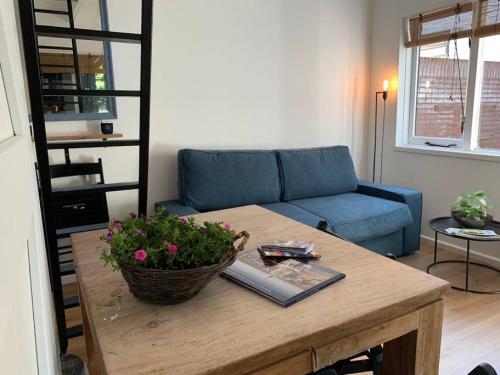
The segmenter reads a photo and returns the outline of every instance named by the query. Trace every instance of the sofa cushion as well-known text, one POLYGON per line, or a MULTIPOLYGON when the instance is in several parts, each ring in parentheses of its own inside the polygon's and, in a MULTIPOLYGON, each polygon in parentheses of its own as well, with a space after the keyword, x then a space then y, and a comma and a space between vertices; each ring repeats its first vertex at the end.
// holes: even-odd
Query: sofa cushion
POLYGON ((280 150, 278 152, 283 181, 283 201, 305 198, 332 195, 355 191, 357 188, 357 179, 353 164, 348 147, 344 146, 336 146, 314 149, 280 150))
POLYGON ((206 151, 185 149, 180 151, 178 156, 179 186, 180 197, 186 205, 200 211, 215 210, 252 204, 268 203, 279 201, 281 189, 279 173, 276 155, 274 151, 206 151))
POLYGON ((412 223, 412 217, 408 206, 404 203, 387 200, 357 193, 347 193, 338 195, 297 200, 287 202, 325 219, 328 223, 331 231, 344 237, 354 242, 360 242, 383 236, 392 233, 401 229, 412 223))
POLYGON ((282 202, 278 202, 274 203, 271 203, 259 205, 262 207, 289 218, 312 227, 316 227, 321 219, 320 217, 309 212, 297 206, 288 203, 282 202))

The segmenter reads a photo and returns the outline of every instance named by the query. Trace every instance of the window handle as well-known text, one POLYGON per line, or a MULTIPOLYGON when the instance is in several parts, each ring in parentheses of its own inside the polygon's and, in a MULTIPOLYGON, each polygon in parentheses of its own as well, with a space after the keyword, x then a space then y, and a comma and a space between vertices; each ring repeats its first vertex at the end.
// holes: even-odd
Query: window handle
POLYGON ((426 145, 434 147, 439 147, 446 148, 457 147, 457 144, 448 144, 446 145, 442 144, 438 144, 430 142, 425 142, 426 145))

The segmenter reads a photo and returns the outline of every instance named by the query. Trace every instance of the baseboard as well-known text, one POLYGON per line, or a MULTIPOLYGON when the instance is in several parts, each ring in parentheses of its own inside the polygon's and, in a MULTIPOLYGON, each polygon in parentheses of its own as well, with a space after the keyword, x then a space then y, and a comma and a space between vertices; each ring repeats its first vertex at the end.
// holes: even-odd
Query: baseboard
MULTIPOLYGON (((500 259, 498 258, 483 254, 474 250, 470 250, 471 258, 475 260, 500 269, 500 259)), ((466 256, 467 251, 465 247, 459 246, 442 240, 438 240, 438 246, 443 249, 459 255, 466 256)), ((421 235, 421 240, 424 242, 434 246, 434 238, 425 235, 421 235)))

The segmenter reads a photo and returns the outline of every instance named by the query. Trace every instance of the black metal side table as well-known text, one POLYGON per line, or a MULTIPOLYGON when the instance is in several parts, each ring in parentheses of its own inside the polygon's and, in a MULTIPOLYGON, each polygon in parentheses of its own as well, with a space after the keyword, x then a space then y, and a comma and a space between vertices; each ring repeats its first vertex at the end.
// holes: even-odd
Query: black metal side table
MULTIPOLYGON (((427 273, 430 273, 431 268, 439 264, 450 263, 466 263, 465 288, 454 286, 450 286, 454 289, 471 293, 486 294, 500 294, 500 290, 494 291, 485 291, 470 289, 469 286, 469 268, 470 264, 500 272, 500 270, 494 267, 476 262, 470 260, 470 242, 473 241, 483 242, 490 241, 500 241, 500 236, 479 238, 477 237, 472 237, 450 234, 446 232, 446 229, 460 227, 451 217, 441 217, 430 220, 429 227, 435 231, 434 254, 434 262, 427 267, 427 273), (467 241, 467 251, 466 260, 449 260, 437 261, 437 245, 438 233, 451 237, 462 239, 467 241)), ((493 221, 483 229, 493 230, 500 235, 500 222, 493 221)))

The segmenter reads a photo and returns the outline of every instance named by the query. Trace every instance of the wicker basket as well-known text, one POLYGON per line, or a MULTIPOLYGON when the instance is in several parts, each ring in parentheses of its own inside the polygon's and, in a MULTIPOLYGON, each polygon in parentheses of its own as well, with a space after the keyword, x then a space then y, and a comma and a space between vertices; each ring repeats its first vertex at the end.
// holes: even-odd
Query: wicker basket
POLYGON ((195 296, 204 286, 217 277, 229 266, 234 262, 239 252, 243 250, 249 238, 249 234, 243 231, 237 234, 236 240, 242 239, 239 245, 230 252, 217 264, 190 269, 180 270, 166 270, 150 269, 135 265, 119 263, 120 270, 129 287, 130 292, 140 299, 149 303, 162 304, 175 304, 183 302, 195 296))

